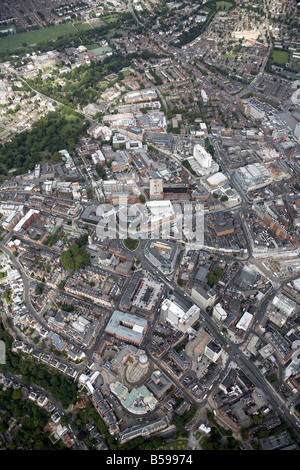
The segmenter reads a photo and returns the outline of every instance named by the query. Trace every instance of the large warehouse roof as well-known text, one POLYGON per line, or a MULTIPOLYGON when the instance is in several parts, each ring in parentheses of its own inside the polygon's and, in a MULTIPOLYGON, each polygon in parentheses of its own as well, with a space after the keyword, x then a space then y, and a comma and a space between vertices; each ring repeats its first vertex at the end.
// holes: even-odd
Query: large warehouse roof
POLYGON ((218 186, 222 184, 227 181, 227 177, 222 173, 220 172, 218 172, 212 175, 206 180, 209 185, 212 186, 218 186))

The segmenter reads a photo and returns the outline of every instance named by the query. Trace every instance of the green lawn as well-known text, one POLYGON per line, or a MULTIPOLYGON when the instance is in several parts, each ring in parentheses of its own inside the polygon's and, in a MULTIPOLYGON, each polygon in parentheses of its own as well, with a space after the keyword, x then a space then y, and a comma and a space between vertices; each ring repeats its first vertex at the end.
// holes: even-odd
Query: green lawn
POLYGON ((0 40, 0 50, 7 49, 12 49, 20 47, 25 43, 28 45, 37 44, 38 42, 56 39, 60 36, 77 33, 77 31, 71 23, 64 24, 29 32, 17 34, 5 37, 0 40))
POLYGON ((229 59, 231 60, 234 59, 235 55, 232 53, 226 53, 224 56, 229 59))
POLYGON ((101 46, 98 44, 94 43, 86 46, 87 50, 92 50, 97 49, 101 46))
POLYGON ((0 126, 0 134, 6 129, 0 126))
POLYGON ((273 62, 280 65, 284 65, 288 62, 289 58, 289 53, 286 51, 277 50, 273 50, 272 53, 272 58, 273 62))
POLYGON ((129 237, 123 240, 123 242, 124 246, 128 249, 132 251, 133 251, 137 248, 139 244, 139 240, 137 239, 133 239, 129 237))
POLYGON ((75 115, 69 114, 71 115, 66 115, 65 118, 67 122, 71 122, 72 123, 77 122, 77 116, 75 115))
POLYGON ((106 23, 113 23, 117 21, 118 19, 118 14, 112 14, 110 15, 102 16, 101 19, 102 20, 106 23))
POLYGON ((78 23, 74 25, 76 29, 80 32, 85 31, 87 31, 93 28, 92 27, 89 23, 78 23))
POLYGON ((217 9, 226 10, 224 11, 230 10, 228 9, 232 7, 232 4, 229 2, 223 1, 219 1, 215 4, 217 5, 217 9))

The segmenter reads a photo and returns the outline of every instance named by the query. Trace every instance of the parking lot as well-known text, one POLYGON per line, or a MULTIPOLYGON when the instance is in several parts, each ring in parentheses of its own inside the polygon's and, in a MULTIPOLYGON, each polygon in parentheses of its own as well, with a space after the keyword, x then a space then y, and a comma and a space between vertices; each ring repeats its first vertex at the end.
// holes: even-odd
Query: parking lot
POLYGON ((152 312, 157 302, 161 297, 164 286, 164 284, 155 282, 155 281, 147 277, 145 277, 141 282, 133 301, 133 306, 152 312))

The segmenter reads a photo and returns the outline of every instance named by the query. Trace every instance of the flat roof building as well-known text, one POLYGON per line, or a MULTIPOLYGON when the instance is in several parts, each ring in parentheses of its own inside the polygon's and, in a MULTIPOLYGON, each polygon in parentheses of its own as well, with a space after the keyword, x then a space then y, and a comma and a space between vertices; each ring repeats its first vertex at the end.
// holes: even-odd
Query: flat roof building
POLYGON ((199 144, 197 144, 194 146, 193 155, 195 159, 200 165, 201 167, 206 168, 210 168, 210 167, 212 163, 212 156, 206 150, 206 149, 199 144))
POLYGON ((164 417, 158 420, 149 422, 149 424, 141 425, 137 425, 120 432, 119 437, 121 445, 126 442, 139 436, 142 436, 149 440, 151 433, 156 432, 162 429, 167 427, 169 423, 168 419, 165 415, 164 417))
POLYGON ((164 373, 158 370, 152 374, 151 379, 147 384, 147 386, 151 391, 157 398, 161 398, 170 388, 173 384, 167 377, 164 373))
POLYGON ((211 360, 216 363, 220 356, 222 351, 221 347, 212 340, 206 345, 204 352, 207 357, 211 360))
POLYGON ((170 273, 174 270, 175 265, 179 250, 179 249, 176 243, 169 242, 165 240, 151 240, 151 239, 147 241, 145 248, 145 255, 153 265, 155 265, 160 271, 170 273))
POLYGON ((227 312, 225 311, 220 303, 219 303, 215 305, 213 309, 213 315, 218 321, 222 322, 226 320, 227 316, 227 312))
POLYGON ((159 179, 150 179, 150 200, 163 200, 164 196, 163 191, 163 181, 160 177, 159 179))
POLYGON ((247 330, 253 318, 253 315, 248 312, 245 312, 236 325, 237 330, 238 329, 241 329, 245 331, 247 330))
POLYGON ((81 216, 81 220, 88 223, 92 224, 97 225, 101 219, 101 216, 97 214, 98 205, 93 204, 85 208, 81 216))
POLYGON ((164 320, 170 322, 174 326, 180 331, 184 332, 197 321, 199 317, 200 309, 197 305, 194 305, 186 311, 185 311, 174 302, 169 299, 165 299, 162 303, 161 308, 161 313, 164 320))
POLYGON ((220 236, 232 234, 235 232, 234 226, 232 218, 224 217, 223 213, 217 213, 212 217, 213 223, 212 221, 212 226, 217 236, 220 236))
POLYGON ((112 315, 106 327, 105 332, 125 341, 135 344, 140 345, 142 341, 146 331, 147 327, 147 321, 134 315, 116 310, 115 310, 112 315))
POLYGON ((272 302, 275 307, 284 312, 287 316, 291 316, 295 313, 297 306, 296 302, 293 301, 293 300, 281 293, 279 293, 273 298, 272 302))
POLYGON ((256 189, 261 188, 266 186, 272 182, 272 177, 269 171, 262 163, 259 162, 251 164, 238 168, 235 172, 234 178, 239 182, 242 189, 248 192, 256 189))
POLYGON ((204 309, 208 307, 208 306, 212 307, 213 306, 216 299, 216 293, 211 289, 210 288, 206 289, 202 286, 195 284, 194 284, 192 288, 192 292, 191 296, 194 301, 202 308, 204 309))
POLYGON ((220 172, 218 172, 214 174, 207 178, 206 182, 207 182, 209 186, 213 187, 217 187, 223 184, 227 181, 227 177, 222 173, 220 172))

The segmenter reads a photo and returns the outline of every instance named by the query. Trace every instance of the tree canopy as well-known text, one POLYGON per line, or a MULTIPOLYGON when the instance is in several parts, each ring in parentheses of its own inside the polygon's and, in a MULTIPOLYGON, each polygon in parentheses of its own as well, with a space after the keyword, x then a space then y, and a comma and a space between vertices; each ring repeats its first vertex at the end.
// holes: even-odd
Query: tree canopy
POLYGON ((50 112, 35 123, 31 129, 23 132, 13 138, 12 141, 6 143, 0 150, 0 173, 5 174, 11 169, 15 168, 18 175, 34 169, 35 165, 44 161, 54 161, 60 158, 58 151, 64 149, 74 150, 79 136, 87 129, 88 125, 82 116, 72 111, 61 107, 54 111, 50 112))
POLYGON ((76 243, 74 243, 69 249, 61 254, 61 262, 63 266, 66 270, 77 270, 89 265, 90 263, 90 254, 76 243))

